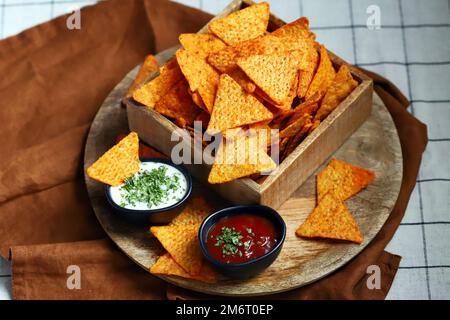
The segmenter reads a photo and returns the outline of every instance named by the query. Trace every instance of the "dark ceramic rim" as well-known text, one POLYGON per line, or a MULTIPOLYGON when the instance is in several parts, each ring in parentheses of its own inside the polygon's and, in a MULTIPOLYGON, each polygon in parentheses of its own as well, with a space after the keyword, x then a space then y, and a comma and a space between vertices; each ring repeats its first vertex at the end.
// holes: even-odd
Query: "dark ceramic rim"
POLYGON ((150 157, 142 157, 139 162, 151 162, 162 163, 173 167, 180 171, 184 176, 186 180, 187 186, 186 192, 182 198, 177 202, 171 206, 155 209, 138 210, 130 209, 122 207, 115 202, 112 198, 110 192, 111 186, 107 185, 105 188, 105 192, 108 202, 114 209, 130 214, 150 214, 163 212, 172 210, 180 206, 186 202, 189 198, 192 192, 192 177, 184 166, 175 164, 170 160, 162 158, 150 157))
POLYGON ((238 206, 228 207, 215 212, 208 216, 202 223, 199 230, 198 235, 201 251, 207 260, 217 267, 228 268, 248 267, 253 265, 270 257, 281 248, 285 240, 286 234, 286 224, 278 212, 271 207, 260 205, 240 205, 238 206), (267 253, 255 259, 240 263, 224 263, 216 259, 210 255, 206 244, 203 240, 203 234, 206 233, 206 237, 210 229, 206 230, 206 224, 218 215, 223 215, 214 223, 216 223, 221 219, 233 215, 244 214, 251 210, 253 211, 247 213, 259 215, 267 217, 268 216, 261 213, 267 213, 269 212, 276 222, 274 222, 269 218, 274 225, 278 233, 278 241, 274 248, 273 248, 267 253), (232 211, 229 214, 228 211, 232 211))

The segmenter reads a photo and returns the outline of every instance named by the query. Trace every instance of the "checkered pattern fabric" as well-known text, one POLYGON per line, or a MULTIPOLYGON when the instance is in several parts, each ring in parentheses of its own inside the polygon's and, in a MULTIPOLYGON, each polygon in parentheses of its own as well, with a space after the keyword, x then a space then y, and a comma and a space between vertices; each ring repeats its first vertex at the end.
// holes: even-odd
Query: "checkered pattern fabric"
MULTIPOLYGON (((303 15, 309 17, 312 29, 317 35, 318 41, 323 43, 331 50, 349 62, 381 74, 395 83, 412 102, 410 111, 428 126, 429 141, 415 189, 403 220, 387 250, 402 256, 401 266, 387 299, 450 299, 450 218, 449 214, 450 200, 450 89, 450 2, 446 0, 267 0, 271 5, 271 11, 287 22, 303 15)), ((0 38, 8 37, 36 24, 70 11, 75 7, 93 4, 96 0, 0 0, 0 38)), ((215 14, 228 4, 229 0, 176 0, 182 3, 215 14)), ((5 261, 0 261, 0 299, 10 299, 10 265, 5 261)))

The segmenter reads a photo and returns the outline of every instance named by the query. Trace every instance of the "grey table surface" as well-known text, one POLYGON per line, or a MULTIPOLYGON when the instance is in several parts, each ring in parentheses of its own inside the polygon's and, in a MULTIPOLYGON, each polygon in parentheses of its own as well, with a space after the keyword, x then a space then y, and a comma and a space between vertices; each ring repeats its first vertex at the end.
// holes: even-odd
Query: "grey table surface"
MULTIPOLYGON (((402 256, 400 267, 387 299, 450 299, 450 160, 450 86, 450 1, 444 0, 269 0, 271 11, 287 22, 304 15, 309 17, 312 29, 317 35, 318 41, 349 62, 376 72, 388 78, 397 85, 412 103, 409 111, 428 126, 429 143, 425 152, 418 179, 404 218, 394 237, 387 247, 388 251, 402 256)), ((30 27, 83 6, 95 4, 96 0, 0 0, 0 39, 14 35, 30 27)), ((9 262, 0 258, 0 300, 12 299, 11 286, 11 267, 9 262)), ((182 3, 214 14, 220 11, 229 1, 225 0, 176 0, 182 3)))

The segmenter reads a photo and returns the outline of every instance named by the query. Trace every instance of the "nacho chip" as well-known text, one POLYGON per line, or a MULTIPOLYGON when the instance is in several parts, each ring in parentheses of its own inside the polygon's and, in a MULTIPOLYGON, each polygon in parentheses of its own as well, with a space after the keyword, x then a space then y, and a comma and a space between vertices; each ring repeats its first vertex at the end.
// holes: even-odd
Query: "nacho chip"
POLYGON ((296 135, 305 124, 307 119, 309 118, 309 114, 305 114, 301 117, 300 117, 294 121, 282 130, 281 130, 279 134, 280 138, 288 137, 288 138, 296 135))
POLYGON ((176 263, 169 253, 166 253, 158 259, 155 264, 151 265, 150 272, 154 274, 165 275, 176 276, 189 279, 192 279, 208 283, 216 283, 218 278, 217 274, 214 270, 209 264, 205 263, 202 266, 200 273, 197 275, 191 275, 184 270, 181 266, 176 263))
POLYGON ((237 82, 244 90, 250 93, 251 93, 255 92, 256 88, 256 86, 241 69, 237 68, 236 68, 231 71, 228 74, 231 78, 237 82))
POLYGON ((286 124, 288 126, 289 126, 300 118, 304 117, 305 115, 309 115, 313 116, 315 114, 319 107, 317 103, 313 103, 305 102, 298 106, 293 110, 292 111, 286 124))
POLYGON ((184 49, 179 49, 176 53, 177 60, 184 75, 189 84, 190 90, 193 92, 198 91, 208 111, 211 112, 213 106, 219 80, 219 74, 204 60, 184 49))
POLYGON ((137 75, 133 82, 129 88, 124 98, 124 102, 126 101, 125 100, 133 96, 133 92, 147 79, 150 75, 158 70, 159 66, 157 61, 153 55, 147 55, 142 65, 139 70, 137 75))
POLYGON ((198 241, 198 236, 199 224, 195 225, 155 226, 150 228, 150 230, 177 263, 187 272, 192 275, 198 275, 202 265, 202 256, 198 241))
POLYGON ((335 77, 336 73, 334 69, 331 61, 329 58, 328 53, 325 47, 321 45, 320 50, 320 60, 318 65, 317 70, 309 87, 307 91, 305 97, 307 101, 310 98, 318 91, 322 97, 332 83, 335 77))
POLYGON ((297 229, 296 233, 298 236, 312 238, 326 238, 351 241, 360 244, 363 242, 363 237, 357 224, 353 217, 344 203, 332 193, 327 193, 319 202, 317 206, 302 225, 297 229))
POLYGON ((326 168, 322 172, 317 175, 317 194, 318 202, 327 193, 333 193, 335 196, 344 201, 359 192, 373 182, 375 175, 372 171, 352 165, 341 160, 336 159, 332 159, 326 168))
POLYGON ((224 74, 221 75, 215 103, 207 131, 210 133, 214 133, 244 125, 271 119, 273 118, 272 113, 252 95, 244 91, 242 87, 228 75, 224 74))
POLYGON ((223 140, 217 152, 216 157, 208 178, 208 182, 212 184, 216 184, 228 182, 239 178, 249 176, 253 174, 272 170, 276 168, 275 162, 267 154, 262 148, 259 148, 257 140, 244 135, 232 140, 223 140))
POLYGON ((299 71, 299 83, 297 93, 298 98, 304 98, 306 94, 315 73, 319 62, 319 55, 316 49, 312 46, 307 52, 304 58, 305 60, 304 64, 306 69, 299 71))
POLYGON ((98 160, 87 169, 87 175, 91 178, 112 186, 118 186, 124 182, 128 178, 138 172, 140 167, 139 156, 139 142, 137 133, 131 132, 128 136, 124 138, 118 143, 101 156, 98 160))
POLYGON ((200 34, 197 33, 193 34, 182 34, 179 36, 179 40, 182 46, 188 51, 200 57, 200 58, 207 59, 208 55, 212 53, 220 50, 226 47, 226 44, 221 40, 215 36, 211 34, 200 34))
POLYGON ((208 27, 209 31, 221 39, 230 46, 247 40, 253 39, 264 34, 266 32, 269 20, 269 5, 266 1, 262 3, 250 6, 241 10, 232 13, 224 18, 216 19, 209 23, 208 27))
MULTIPOLYGON (((193 102, 191 97, 188 92, 188 85, 187 80, 183 79, 173 86, 155 105, 154 110, 165 116, 178 120, 185 124, 192 125, 194 121, 201 109, 196 106, 193 102)), ((183 124, 182 127, 186 127, 183 124)))
POLYGON ((181 213, 171 221, 170 225, 190 225, 201 224, 206 217, 211 213, 212 213, 213 209, 206 201, 203 197, 195 197, 190 199, 181 213))
POLYGON ((312 127, 311 119, 312 118, 307 115, 306 115, 303 127, 296 133, 293 137, 289 138, 288 142, 285 147, 284 152, 282 155, 282 160, 283 160, 293 152, 301 142, 305 139, 309 132, 311 125, 312 127))
POLYGON ((171 87, 183 78, 181 71, 177 64, 175 60, 171 60, 173 61, 160 68, 160 75, 133 92, 133 99, 149 108, 153 108, 157 101, 165 94, 169 91, 171 87))
POLYGON ((196 106, 197 106, 208 113, 208 110, 205 105, 198 91, 192 92, 188 87, 188 92, 191 96, 192 100, 196 106))
POLYGON ((285 104, 289 99, 289 94, 297 79, 299 67, 301 60, 301 54, 297 50, 279 55, 256 55, 243 59, 238 60, 238 65, 247 75, 263 92, 269 96, 272 101, 279 105, 285 104))
POLYGON ((311 127, 310 126, 309 133, 311 133, 313 131, 320 125, 321 121, 319 120, 314 120, 311 127))
POLYGON ((358 82, 353 79, 349 69, 347 65, 343 64, 336 75, 334 81, 328 89, 323 99, 320 107, 315 117, 316 120, 322 120, 332 112, 358 85, 358 82))
MULTIPOLYGON (((152 157, 161 158, 167 158, 167 156, 166 156, 155 149, 154 148, 147 145, 145 143, 139 142, 139 157, 142 158, 148 158, 152 157)), ((117 136, 115 140, 116 144, 120 142, 122 140, 127 137, 127 134, 122 133, 118 135, 117 136)))

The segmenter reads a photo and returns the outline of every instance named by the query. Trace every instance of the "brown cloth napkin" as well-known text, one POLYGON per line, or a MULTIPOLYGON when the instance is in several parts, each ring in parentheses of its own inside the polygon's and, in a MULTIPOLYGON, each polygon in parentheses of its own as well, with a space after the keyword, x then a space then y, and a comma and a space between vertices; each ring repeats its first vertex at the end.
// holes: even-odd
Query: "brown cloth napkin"
MULTIPOLYGON (((153 299, 174 298, 213 298, 169 286, 141 269, 117 249, 100 228, 92 211, 84 184, 82 168, 83 150, 89 126, 103 100, 116 84, 149 53, 155 53, 176 44, 179 33, 196 32, 211 18, 206 13, 164 0, 110 0, 81 10, 81 30, 69 30, 66 26, 66 15, 0 42, 0 94, 1 98, 0 119, 1 152, 0 173, 0 254, 12 260, 12 272, 13 298, 18 299, 153 299), (77 265, 81 272, 81 289, 67 289, 68 266, 77 265)), ((374 78, 376 90, 388 107, 395 122, 401 139, 404 161, 404 176, 400 195, 389 219, 374 241, 359 255, 335 273, 309 286, 266 298, 301 299, 382 299, 386 296, 398 267, 400 258, 383 250, 399 225, 414 186, 422 155, 427 142, 426 127, 405 110, 409 103, 394 85, 374 74, 369 74, 374 78), (380 265, 382 272, 382 289, 369 291, 366 286, 366 267, 372 264, 380 265)))

